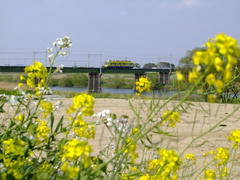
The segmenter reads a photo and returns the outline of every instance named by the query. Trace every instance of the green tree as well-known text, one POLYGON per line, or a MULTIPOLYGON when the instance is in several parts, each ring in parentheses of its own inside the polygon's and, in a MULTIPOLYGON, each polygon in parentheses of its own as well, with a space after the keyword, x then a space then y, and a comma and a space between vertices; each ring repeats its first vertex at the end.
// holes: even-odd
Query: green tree
POLYGON ((153 67, 157 67, 157 65, 153 63, 146 63, 148 64, 144 64, 143 69, 152 69, 153 67))
POLYGON ((204 50, 204 48, 198 48, 200 47, 196 48, 195 48, 192 50, 187 51, 186 55, 179 60, 179 64, 177 68, 179 70, 183 73, 185 74, 189 74, 188 73, 193 67, 194 66, 193 63, 192 59, 195 52, 198 51, 204 50))

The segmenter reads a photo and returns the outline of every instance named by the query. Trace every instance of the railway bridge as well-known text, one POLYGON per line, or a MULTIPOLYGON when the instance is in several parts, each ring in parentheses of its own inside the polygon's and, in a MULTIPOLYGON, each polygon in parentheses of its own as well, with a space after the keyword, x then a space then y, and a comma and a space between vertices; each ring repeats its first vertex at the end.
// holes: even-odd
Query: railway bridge
MULTIPOLYGON (((111 69, 105 68, 85 67, 65 67, 62 69, 63 73, 88 73, 88 92, 101 92, 101 77, 103 73, 134 73, 135 75, 135 81, 139 79, 142 76, 146 76, 147 71, 148 72, 158 72, 159 74, 159 83, 161 84, 165 84, 168 82, 170 74, 174 69, 165 68, 155 69, 125 69, 117 68, 111 69)), ((0 66, 0 72, 24 72, 24 70, 25 66, 0 66)), ((54 66, 53 70, 57 68, 55 67, 54 66)))

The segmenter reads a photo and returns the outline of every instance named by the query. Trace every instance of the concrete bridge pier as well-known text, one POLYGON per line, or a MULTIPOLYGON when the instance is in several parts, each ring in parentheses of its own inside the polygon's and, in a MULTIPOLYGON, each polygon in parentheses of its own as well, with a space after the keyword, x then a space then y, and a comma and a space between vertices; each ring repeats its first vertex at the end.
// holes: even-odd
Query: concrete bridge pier
POLYGON ((160 84, 164 84, 163 85, 167 84, 167 83, 169 79, 170 73, 168 72, 159 72, 159 80, 160 84))
POLYGON ((98 93, 102 91, 101 86, 101 75, 103 74, 96 72, 89 72, 88 75, 88 92, 91 93, 98 93))
POLYGON ((139 80, 139 79, 141 76, 146 77, 146 73, 135 73, 135 80, 134 91, 136 91, 136 81, 139 80))

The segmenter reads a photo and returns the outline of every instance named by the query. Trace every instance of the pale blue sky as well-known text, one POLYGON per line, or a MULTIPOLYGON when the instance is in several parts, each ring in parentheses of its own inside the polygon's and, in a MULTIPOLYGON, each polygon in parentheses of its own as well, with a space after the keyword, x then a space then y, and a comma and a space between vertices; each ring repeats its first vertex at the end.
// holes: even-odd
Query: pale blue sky
POLYGON ((177 64, 179 58, 185 55, 186 51, 199 46, 217 33, 223 32, 240 40, 240 0, 0 0, 0 55, 2 50, 25 49, 31 50, 36 49, 44 49, 52 45, 52 42, 58 37, 65 35, 69 35, 73 43, 72 52, 101 52, 105 55, 113 56, 132 57, 167 57, 173 54, 172 63, 177 64))

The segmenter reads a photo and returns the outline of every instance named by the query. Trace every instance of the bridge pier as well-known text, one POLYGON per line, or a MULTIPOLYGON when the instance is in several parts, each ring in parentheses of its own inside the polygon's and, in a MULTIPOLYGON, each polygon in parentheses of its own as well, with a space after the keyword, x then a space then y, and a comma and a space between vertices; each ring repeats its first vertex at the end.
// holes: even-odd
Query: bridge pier
POLYGON ((136 81, 139 80, 139 79, 141 76, 146 77, 146 73, 145 72, 143 73, 135 73, 135 80, 134 91, 136 91, 136 81))
POLYGON ((159 80, 160 84, 164 84, 163 85, 167 84, 167 83, 169 79, 170 73, 168 72, 159 72, 159 80))
POLYGON ((88 75, 88 92, 91 93, 98 93, 102 91, 101 86, 101 75, 103 74, 96 72, 89 72, 88 75))

